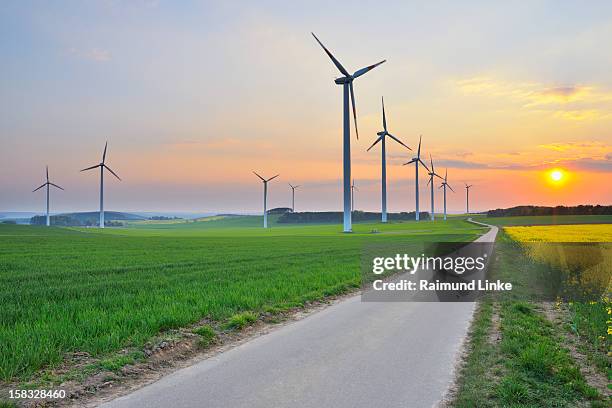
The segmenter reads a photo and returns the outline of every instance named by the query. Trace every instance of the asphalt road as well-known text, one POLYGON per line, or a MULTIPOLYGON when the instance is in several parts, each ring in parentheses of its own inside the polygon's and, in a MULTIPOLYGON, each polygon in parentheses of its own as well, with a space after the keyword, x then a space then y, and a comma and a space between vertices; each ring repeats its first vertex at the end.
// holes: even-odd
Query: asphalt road
MULTIPOLYGON (((415 408, 436 406, 453 380, 454 367, 462 343, 467 333, 474 309, 474 303, 362 302, 358 295, 214 357, 180 370, 134 392, 101 405, 106 408, 140 407, 147 408, 217 407, 221 408, 322 407, 408 407, 415 408)), ((494 240, 497 229, 493 228, 481 241, 494 240)))

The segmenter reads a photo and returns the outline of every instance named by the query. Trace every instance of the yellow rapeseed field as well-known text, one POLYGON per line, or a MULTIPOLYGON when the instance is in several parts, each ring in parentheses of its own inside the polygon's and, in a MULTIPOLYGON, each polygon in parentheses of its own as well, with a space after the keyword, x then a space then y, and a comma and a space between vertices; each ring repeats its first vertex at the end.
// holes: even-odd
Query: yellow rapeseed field
POLYGON ((505 227, 505 230, 513 240, 524 242, 612 242, 612 224, 580 224, 578 225, 557 225, 535 226, 525 226, 505 227))
POLYGON ((612 355, 612 345, 610 341, 612 333, 612 224, 582 224, 578 225, 520 226, 505 228, 506 233, 515 241, 523 242, 526 254, 535 261, 542 262, 561 267, 567 274, 568 284, 579 283, 582 289, 595 288, 605 288, 598 302, 569 303, 574 328, 598 350, 608 356, 612 355), (572 244, 580 242, 595 243, 586 245, 572 244), (548 245, 544 242, 555 242, 560 244, 548 245))
POLYGON ((580 281, 582 285, 611 289, 612 253, 612 224, 581 224, 576 225, 521 226, 511 227, 505 227, 505 231, 514 241, 525 242, 526 255, 536 261, 558 266, 569 273, 569 283, 576 279, 580 281), (588 246, 573 243, 590 243, 601 243, 588 246), (547 245, 546 242, 559 243, 567 243, 561 244, 547 245))

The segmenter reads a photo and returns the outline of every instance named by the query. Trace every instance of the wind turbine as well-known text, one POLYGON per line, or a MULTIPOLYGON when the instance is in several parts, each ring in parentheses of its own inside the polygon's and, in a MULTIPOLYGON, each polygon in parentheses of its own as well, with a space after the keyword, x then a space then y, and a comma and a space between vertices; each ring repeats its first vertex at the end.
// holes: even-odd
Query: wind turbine
POLYGON ((294 186, 290 183, 288 183, 292 190, 292 212, 295 212, 295 189, 299 188, 301 186, 299 185, 294 186))
POLYGON ((111 169, 105 164, 105 160, 106 156, 108 142, 106 142, 102 158, 102 162, 98 164, 81 170, 81 172, 97 168, 100 167, 100 206, 99 227, 104 229, 104 204, 103 200, 104 196, 104 169, 108 170, 112 174, 121 181, 120 177, 111 169))
POLYGON ((50 186, 53 186, 59 189, 64 190, 63 188, 49 181, 49 175, 48 166, 46 166, 46 182, 34 190, 32 191, 34 192, 46 186, 46 226, 50 226, 50 214, 49 210, 50 186))
POLYGON ((430 162, 431 168, 428 172, 429 177, 428 184, 429 185, 431 184, 430 188, 431 192, 431 206, 430 221, 434 221, 435 217, 434 212, 434 177, 438 177, 442 180, 442 177, 438 175, 435 171, 432 158, 430 153, 430 162))
POLYGON ((421 159, 420 156, 421 144, 422 136, 420 136, 419 143, 417 151, 417 156, 408 162, 402 165, 407 165, 415 162, 415 221, 419 221, 420 217, 419 210, 419 175, 418 177, 419 162, 429 173, 429 170, 426 165, 421 159))
POLYGON ((358 191, 357 187, 355 185, 355 180, 353 179, 351 187, 351 212, 354 212, 354 191, 356 190, 358 191))
POLYGON ((381 142, 381 155, 382 159, 381 164, 382 169, 381 178, 381 198, 382 204, 381 215, 383 224, 387 222, 387 205, 386 182, 386 136, 390 136, 389 137, 410 150, 412 150, 397 138, 388 132, 384 104, 384 98, 382 98, 382 116, 383 130, 377 133, 378 137, 372 145, 366 150, 368 151, 374 147, 379 142, 381 142))
POLYGON ((465 182, 466 194, 466 214, 470 215, 469 214, 469 188, 473 187, 473 185, 469 185, 466 183, 465 182))
POLYGON ((445 176, 439 188, 443 188, 444 204, 444 220, 448 219, 447 218, 446 203, 446 187, 450 188, 453 193, 454 191, 447 181, 447 170, 446 168, 445 175, 445 176))
POLYGON ((279 176, 279 174, 276 175, 268 179, 266 179, 261 176, 254 171, 253 172, 254 174, 261 179, 264 185, 264 198, 263 202, 264 206, 263 221, 263 228, 267 228, 267 183, 275 178, 279 176))
POLYGON ((353 80, 361 76, 386 61, 384 60, 356 71, 351 75, 321 42, 314 33, 311 33, 315 39, 323 49, 343 76, 335 79, 335 83, 343 86, 343 203, 344 207, 343 228, 344 232, 352 232, 351 203, 351 166, 350 143, 350 126, 349 103, 349 93, 351 101, 356 135, 358 140, 357 119, 353 86, 353 80))

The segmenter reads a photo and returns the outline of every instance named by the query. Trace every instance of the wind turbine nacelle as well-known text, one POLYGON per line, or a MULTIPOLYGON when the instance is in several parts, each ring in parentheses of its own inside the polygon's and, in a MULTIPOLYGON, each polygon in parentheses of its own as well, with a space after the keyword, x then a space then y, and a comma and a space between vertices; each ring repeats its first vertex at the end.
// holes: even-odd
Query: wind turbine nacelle
POLYGON ((385 131, 379 131, 381 132, 377 132, 378 137, 379 136, 382 136, 386 134, 385 131))
POLYGON ((351 77, 339 77, 341 78, 336 78, 334 82, 337 84, 342 85, 346 84, 351 82, 353 78, 351 77))

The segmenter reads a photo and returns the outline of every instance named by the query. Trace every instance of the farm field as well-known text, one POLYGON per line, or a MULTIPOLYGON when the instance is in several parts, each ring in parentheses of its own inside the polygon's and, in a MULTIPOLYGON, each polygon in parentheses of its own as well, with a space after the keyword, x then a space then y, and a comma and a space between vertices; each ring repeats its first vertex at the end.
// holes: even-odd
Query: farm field
MULTIPOLYGON (((609 318, 612 308, 609 295, 603 295, 599 301, 557 303, 529 300, 522 289, 530 290, 533 277, 541 273, 540 265, 548 264, 563 268, 569 265, 582 267, 582 279, 607 277, 608 283, 612 262, 612 249, 609 245, 612 224, 579 224, 571 225, 505 226, 497 240, 503 244, 496 247, 495 268, 498 274, 495 278, 510 279, 517 283, 517 290, 504 301, 483 300, 474 318, 466 362, 459 379, 459 388, 453 407, 546 406, 583 406, 600 407, 609 406, 612 380, 612 366, 609 355, 612 330, 609 318), (595 265, 585 261, 585 253, 578 250, 558 251, 563 242, 601 242, 596 253, 604 258, 595 265), (512 245, 512 242, 536 242, 533 246, 512 245), (550 247, 539 245, 543 242, 562 242, 550 247)), ((515 217, 541 224, 553 224, 538 217, 515 217)), ((587 257, 591 253, 591 246, 586 252, 587 257)))
POLYGON ((493 217, 481 216, 475 215, 473 219, 493 225, 501 226, 540 225, 582 224, 603 224, 612 223, 612 215, 574 215, 552 216, 523 216, 501 217, 493 217))
POLYGON ((302 226, 276 226, 268 230, 259 228, 261 217, 230 217, 194 223, 150 223, 124 228, 93 229, 0 225, 0 322, 0 381, 28 380, 41 369, 61 363, 66 353, 86 352, 93 356, 100 356, 128 347, 141 347, 148 339, 167 329, 182 327, 206 318, 216 321, 225 321, 238 313, 249 312, 259 313, 267 307, 294 305, 346 291, 360 286, 360 249, 367 243, 471 240, 486 230, 461 219, 434 222, 377 224, 354 224, 354 234, 343 234, 339 225, 302 226))
POLYGON ((533 226, 521 226, 505 227, 505 230, 513 240, 524 242, 612 242, 612 224, 577 224, 575 225, 533 226))

